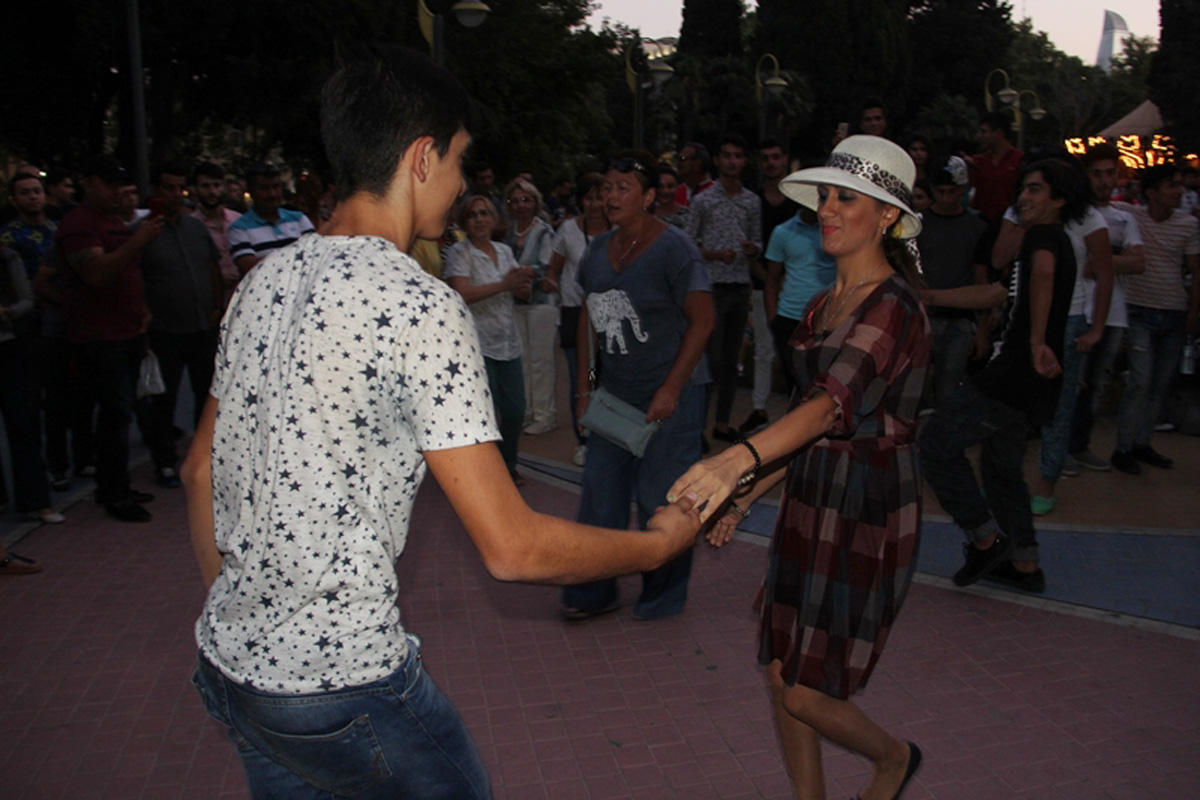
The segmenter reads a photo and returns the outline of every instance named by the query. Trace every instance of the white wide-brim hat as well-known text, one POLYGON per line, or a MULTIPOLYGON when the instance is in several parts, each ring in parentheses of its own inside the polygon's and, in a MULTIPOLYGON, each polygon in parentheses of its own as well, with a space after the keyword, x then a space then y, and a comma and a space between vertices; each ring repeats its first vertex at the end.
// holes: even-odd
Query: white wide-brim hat
POLYGON ((920 219, 912 209, 911 196, 916 170, 911 158, 903 148, 884 138, 870 135, 854 135, 842 140, 835 148, 824 166, 799 170, 782 179, 779 188, 783 195, 816 212, 818 205, 818 184, 846 188, 897 207, 903 212, 895 231, 898 238, 906 239, 918 236, 922 227, 920 219))

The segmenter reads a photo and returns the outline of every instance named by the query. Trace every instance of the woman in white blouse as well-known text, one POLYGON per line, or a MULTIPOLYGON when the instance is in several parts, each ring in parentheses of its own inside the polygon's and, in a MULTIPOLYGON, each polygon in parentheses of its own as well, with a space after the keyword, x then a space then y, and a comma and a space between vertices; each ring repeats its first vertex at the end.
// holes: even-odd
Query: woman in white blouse
POLYGON ((518 442, 525 410, 524 380, 522 370, 522 348, 514 312, 514 297, 525 299, 530 295, 533 270, 519 265, 508 245, 491 241, 491 233, 498 214, 494 205, 485 195, 473 195, 462 202, 459 214, 459 224, 467 233, 467 239, 454 245, 447 254, 443 276, 450 286, 461 294, 473 313, 501 437, 500 450, 513 480, 519 485, 523 482, 516 471, 518 442))

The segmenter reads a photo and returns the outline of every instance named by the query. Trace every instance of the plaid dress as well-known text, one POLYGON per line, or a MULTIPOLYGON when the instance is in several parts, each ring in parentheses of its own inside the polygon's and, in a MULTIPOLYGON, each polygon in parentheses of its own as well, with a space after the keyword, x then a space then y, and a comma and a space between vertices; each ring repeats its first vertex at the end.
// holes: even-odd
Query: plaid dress
POLYGON ((920 489, 914 442, 917 410, 930 354, 930 325, 915 293, 896 275, 876 286, 856 311, 827 334, 811 329, 829 292, 816 294, 790 341, 799 384, 793 397, 793 406, 823 392, 836 404, 836 422, 827 434, 796 453, 789 466, 770 551, 762 598, 759 659, 763 665, 779 658, 785 683, 805 685, 843 700, 864 687, 878 659, 912 580, 920 525, 920 489))

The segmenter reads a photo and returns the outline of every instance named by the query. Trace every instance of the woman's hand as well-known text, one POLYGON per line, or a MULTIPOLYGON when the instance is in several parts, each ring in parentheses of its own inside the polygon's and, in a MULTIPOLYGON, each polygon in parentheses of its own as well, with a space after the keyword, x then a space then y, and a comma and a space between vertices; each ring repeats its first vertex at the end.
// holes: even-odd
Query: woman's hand
MULTIPOLYGON (((576 401, 576 419, 581 421, 584 416, 588 407, 590 399, 590 391, 585 390, 578 393, 576 401)), ((577 424, 577 429, 581 434, 585 429, 581 424, 577 424)))
POLYGON ((550 294, 558 292, 559 288, 558 284, 554 278, 548 275, 541 279, 539 286, 540 291, 547 294, 550 294))
POLYGON ((655 393, 649 405, 646 415, 646 421, 651 422, 667 419, 673 415, 678 406, 678 393, 663 385, 655 393))
POLYGON ((698 462, 688 469, 669 489, 667 499, 672 502, 686 494, 696 495, 695 507, 699 510, 702 521, 706 521, 738 490, 738 480, 749 469, 740 462, 740 457, 749 453, 745 447, 736 446, 728 448, 717 455, 698 462))

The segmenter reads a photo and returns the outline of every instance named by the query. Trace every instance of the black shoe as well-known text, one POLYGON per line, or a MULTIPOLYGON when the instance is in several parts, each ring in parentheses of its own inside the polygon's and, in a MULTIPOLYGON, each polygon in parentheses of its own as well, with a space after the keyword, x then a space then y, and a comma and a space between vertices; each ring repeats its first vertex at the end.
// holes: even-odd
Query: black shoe
POLYGON ((743 435, 747 435, 767 425, 769 420, 764 410, 754 410, 742 424, 738 430, 743 435))
POLYGON ((615 600, 603 607, 593 610, 568 607, 562 607, 562 616, 565 621, 577 622, 582 621, 613 612, 619 608, 619 601, 615 600))
POLYGON ((727 426, 723 428, 714 427, 712 433, 713 439, 729 442, 733 442, 737 440, 740 435, 737 430, 727 426))
POLYGON ((1132 475, 1137 475, 1141 473, 1141 468, 1130 451, 1124 451, 1114 450, 1110 459, 1110 462, 1113 468, 1121 472, 1132 475))
POLYGON ((909 749, 909 760, 904 777, 892 800, 899 800, 908 784, 920 767, 922 760, 922 751, 915 743, 908 741, 906 743, 909 749))
POLYGON ((106 513, 113 518, 123 522, 133 522, 137 523, 148 522, 152 519, 152 515, 143 507, 137 503, 130 500, 126 500, 118 503, 108 504, 104 506, 106 513))
POLYGON ((171 489, 179 488, 181 483, 179 476, 175 469, 169 467, 157 468, 155 474, 155 483, 162 488, 171 489))
POLYGON ((1044 591, 1046 586, 1044 573, 1040 568, 1031 573, 1022 572, 1015 567, 1010 560, 994 568, 984 579, 1000 583, 1024 591, 1034 593, 1040 593, 1044 591))
POLYGON ((986 549, 979 549, 969 542, 963 545, 965 565, 953 575, 953 581, 956 586, 964 587, 974 583, 986 575, 1003 562, 1010 558, 1013 545, 1011 538, 1003 534, 998 534, 992 546, 986 549))
POLYGON ((156 498, 153 494, 132 489, 130 489, 126 499, 130 502, 141 504, 147 503, 152 501, 156 498))
POLYGON ((1170 469, 1173 465, 1173 460, 1157 452, 1150 445, 1135 445, 1130 452, 1133 458, 1149 465, 1165 469, 1170 469))

